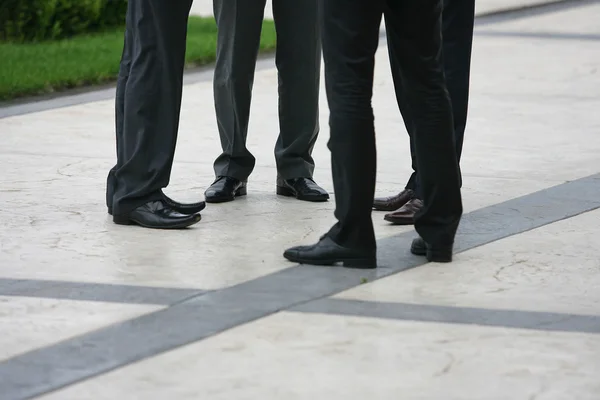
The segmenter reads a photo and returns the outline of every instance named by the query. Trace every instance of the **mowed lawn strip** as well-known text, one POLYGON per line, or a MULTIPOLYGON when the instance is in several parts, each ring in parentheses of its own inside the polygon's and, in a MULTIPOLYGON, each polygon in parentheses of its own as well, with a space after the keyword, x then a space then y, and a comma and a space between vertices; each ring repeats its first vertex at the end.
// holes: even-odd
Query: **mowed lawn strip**
MULTIPOLYGON (((24 96, 47 93, 77 87, 109 82, 115 80, 118 73, 119 61, 122 53, 124 28, 113 31, 79 36, 65 40, 23 44, 11 43, 0 43, 0 100, 9 100, 24 96)), ((189 21, 186 61, 190 67, 211 63, 215 60, 217 34, 214 19, 192 16, 189 21)), ((261 51, 270 51, 276 47, 276 35, 273 21, 264 21, 261 42, 261 51)))

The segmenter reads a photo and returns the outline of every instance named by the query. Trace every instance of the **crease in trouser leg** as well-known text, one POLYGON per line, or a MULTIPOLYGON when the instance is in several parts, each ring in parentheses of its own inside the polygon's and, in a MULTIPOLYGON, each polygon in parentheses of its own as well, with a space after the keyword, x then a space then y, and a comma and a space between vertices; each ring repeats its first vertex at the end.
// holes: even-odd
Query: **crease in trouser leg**
POLYGON ((122 153, 124 115, 125 89, 131 66, 132 40, 130 31, 126 29, 124 35, 124 44, 119 69, 116 87, 115 102, 115 129, 117 162, 109 172, 107 177, 106 188, 106 204, 110 213, 112 213, 113 201, 115 190, 117 183, 115 175, 116 171, 122 165, 124 157, 122 153))

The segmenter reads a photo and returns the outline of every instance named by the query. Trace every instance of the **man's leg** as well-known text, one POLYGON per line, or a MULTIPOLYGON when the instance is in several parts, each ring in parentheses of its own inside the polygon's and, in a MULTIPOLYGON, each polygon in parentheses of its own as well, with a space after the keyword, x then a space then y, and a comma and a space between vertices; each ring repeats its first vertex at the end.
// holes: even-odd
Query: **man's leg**
POLYGON ((311 154, 319 132, 319 100, 321 53, 321 45, 319 19, 319 0, 292 1, 286 0, 273 0, 273 10, 277 33, 276 63, 279 77, 279 109, 280 133, 275 146, 275 155, 278 172, 277 190, 279 194, 292 196, 309 201, 323 201, 329 198, 328 193, 313 182, 314 161, 311 154))
POLYGON ((447 85, 452 104, 457 157, 459 161, 461 157, 465 130, 467 121, 470 82, 471 58, 474 24, 475 0, 444 0, 444 6, 442 19, 443 41, 443 62, 447 85))
MULTIPOLYGON (((384 219, 395 224, 410 225, 414 224, 414 215, 422 206, 422 201, 418 193, 419 188, 418 186, 417 163, 414 136, 416 129, 415 122, 408 102, 406 98, 405 90, 400 72, 402 55, 398 53, 398 46, 394 45, 395 36, 390 34, 386 29, 388 40, 388 51, 396 98, 409 138, 411 161, 413 172, 410 176, 405 188, 395 195, 381 198, 375 198, 373 202, 373 209, 380 211, 394 211, 393 213, 385 215, 384 219)), ((385 14, 386 26, 392 24, 389 13, 385 14)))
POLYGON ((266 0, 213 0, 214 12, 218 28, 217 49, 214 83, 215 108, 223 152, 216 160, 214 166, 216 176, 229 176, 242 180, 246 180, 254 168, 255 159, 246 147, 246 141, 255 69, 260 44, 261 30, 266 0))
MULTIPOLYGON (((446 76, 447 84, 453 108, 456 150, 459 161, 461 156, 465 129, 467 120, 471 58, 474 21, 474 0, 459 1, 455 0, 444 0, 444 6, 442 18, 444 70, 446 76)), ((409 124, 408 121, 411 117, 405 100, 402 94, 398 96, 398 89, 403 90, 401 86, 396 85, 398 103, 409 133, 413 172, 407 185, 407 189, 411 189, 415 194, 414 198, 406 201, 406 207, 396 202, 386 201, 391 207, 380 207, 382 201, 387 199, 375 199, 374 208, 385 211, 397 211, 385 216, 387 221, 400 225, 410 225, 414 223, 415 214, 423 206, 418 193, 419 189, 413 136, 414 128, 414 123, 409 124)), ((398 80, 397 75, 398 56, 393 51, 394 46, 388 45, 395 85, 398 80)), ((406 192, 404 191, 390 199, 396 199, 406 192)), ((393 37, 388 40, 393 42, 393 37)))
POLYGON ((388 0, 388 7, 389 35, 394 37, 393 43, 396 48, 396 54, 400 55, 399 64, 407 101, 414 119, 415 128, 414 137, 417 167, 424 203, 422 210, 416 216, 415 227, 427 247, 428 258, 432 261, 450 261, 454 239, 462 213, 458 163, 455 146, 451 103, 446 86, 442 62, 441 22, 442 0, 421 0, 418 5, 388 0))
MULTIPOLYGON (((394 37, 389 35, 386 29, 386 34, 388 42, 388 52, 390 63, 392 78, 394 85, 395 92, 397 103, 405 125, 410 140, 411 162, 413 171, 405 187, 406 189, 415 190, 416 188, 416 168, 417 170, 416 159, 414 156, 414 142, 412 139, 415 128, 415 124, 410 110, 410 106, 407 101, 400 73, 400 59, 403 55, 397 54, 397 48, 393 45, 394 37)), ((386 26, 392 23, 389 19, 389 15, 384 15, 386 26)))
POLYGON ((298 247, 287 250, 283 255, 291 261, 313 264, 330 264, 341 262, 348 266, 374 268, 376 243, 371 217, 371 209, 375 186, 376 168, 376 154, 373 109, 371 103, 373 89, 374 57, 378 46, 381 15, 381 1, 343 0, 324 0, 323 47, 327 93, 330 111, 330 126, 331 134, 329 145, 332 155, 333 179, 336 197, 335 215, 339 222, 316 245, 298 247))
MULTIPOLYGON (((400 74, 400 68, 399 59, 402 55, 397 54, 396 46, 393 45, 394 37, 386 30, 388 54, 389 55, 390 65, 397 103, 400 111, 407 131, 409 135, 411 160, 411 163, 413 171, 404 189, 394 196, 375 198, 373 202, 373 209, 380 211, 395 211, 407 204, 412 202, 415 198, 417 186, 417 167, 414 148, 414 143, 412 135, 415 130, 414 123, 409 105, 406 100, 405 91, 400 74)), ((386 26, 392 23, 389 19, 389 15, 385 15, 386 26)))
POLYGON ((255 165, 255 159, 246 146, 253 83, 260 42, 263 17, 266 0, 213 0, 214 13, 218 30, 216 63, 213 84, 216 116, 223 153, 214 161, 214 169, 217 180, 205 191, 206 201, 212 203, 232 201, 237 196, 246 194, 246 182, 255 165))
POLYGON ((149 227, 176 227, 177 223, 189 225, 198 221, 200 217, 181 215, 165 206, 161 189, 168 185, 175 150, 180 113, 188 15, 192 0, 168 4, 158 0, 128 2, 127 28, 131 36, 131 64, 129 76, 125 85, 123 115, 122 140, 118 143, 120 163, 115 173, 117 187, 113 199, 114 221, 118 223, 136 223, 149 227))
MULTIPOLYGON (((115 121, 116 141, 117 163, 109 172, 107 179, 106 198, 106 202, 109 214, 113 215, 113 201, 114 195, 117 185, 115 174, 118 168, 120 168, 126 156, 123 154, 124 150, 124 136, 123 132, 124 124, 125 96, 125 90, 131 66, 132 44, 132 37, 130 29, 126 29, 125 33, 124 46, 116 87, 115 112, 115 121)), ((174 210, 184 214, 193 214, 199 212, 205 208, 205 204, 203 201, 194 203, 182 203, 174 200, 162 193, 163 200, 167 202, 174 210)))
POLYGON ((286 0, 273 0, 273 9, 277 33, 276 63, 279 77, 279 106, 280 132, 275 148, 275 154, 279 175, 284 179, 303 177, 312 178, 314 164, 311 153, 319 132, 319 101, 321 50, 320 28, 318 19, 319 11, 319 0, 290 1, 286 0))

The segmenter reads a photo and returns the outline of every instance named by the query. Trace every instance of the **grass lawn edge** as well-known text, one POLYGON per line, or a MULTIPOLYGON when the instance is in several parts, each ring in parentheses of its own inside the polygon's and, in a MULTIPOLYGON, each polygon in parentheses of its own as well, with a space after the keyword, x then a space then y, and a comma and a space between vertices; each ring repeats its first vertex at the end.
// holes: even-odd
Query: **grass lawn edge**
MULTIPOLYGON (((19 50, 19 46, 28 51, 20 57, 8 58, 0 62, 0 89, 0 107, 31 101, 41 97, 55 97, 72 92, 85 92, 103 88, 115 83, 118 75, 118 66, 122 49, 122 27, 114 31, 59 41, 29 44, 0 43, 0 48, 19 50), (42 73, 36 74, 36 63, 52 63, 66 53, 70 45, 80 51, 77 67, 80 71, 70 74, 67 68, 56 67, 57 71, 51 71, 51 80, 42 73), (89 41, 89 47, 93 42, 104 41, 104 35, 108 38, 111 47, 103 53, 99 51, 86 57, 85 41, 89 41), (32 59, 32 54, 39 54, 41 61, 32 59), (29 76, 22 72, 28 69, 29 67, 29 76), (57 47, 62 48, 58 52, 57 47)), ((191 16, 188 34, 188 50, 186 54, 185 73, 213 67, 216 56, 216 26, 213 18, 191 16)), ((273 20, 265 20, 263 24, 263 34, 261 38, 259 57, 269 56, 274 52, 276 45, 276 35, 273 20)))

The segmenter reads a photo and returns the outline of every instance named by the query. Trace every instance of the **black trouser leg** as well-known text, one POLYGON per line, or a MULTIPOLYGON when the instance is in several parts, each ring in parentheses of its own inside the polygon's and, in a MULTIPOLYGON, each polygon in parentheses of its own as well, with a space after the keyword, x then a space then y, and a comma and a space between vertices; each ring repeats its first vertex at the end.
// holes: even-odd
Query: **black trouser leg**
POLYGON ((372 203, 375 189, 376 167, 376 153, 373 110, 371 104, 374 68, 374 57, 378 46, 381 15, 381 1, 345 0, 323 0, 323 49, 327 95, 330 111, 330 134, 329 147, 331 151, 333 180, 336 203, 335 215, 339 222, 329 231, 330 237, 339 244, 347 247, 371 249, 376 247, 375 237, 371 217, 372 203))
MULTIPOLYGON (((453 113, 456 149, 459 162, 461 156, 465 129, 467 120, 472 43, 473 35, 475 0, 444 0, 444 6, 442 18, 443 46, 443 63, 449 92, 453 108, 453 113)), ((394 50, 394 46, 388 43, 388 48, 393 79, 396 91, 397 101, 410 137, 410 144, 413 172, 406 186, 407 189, 418 190, 417 179, 417 168, 415 154, 415 144, 413 138, 415 129, 411 112, 404 95, 404 90, 399 72, 398 57, 394 50)), ((388 42, 394 40, 388 36, 388 42)))
POLYGON ((441 24, 442 0, 422 0, 416 3, 406 1, 402 2, 388 0, 386 11, 386 28, 395 52, 398 57, 399 71, 406 99, 413 119, 415 151, 416 160, 424 206, 416 218, 415 227, 417 231, 426 242, 434 246, 447 246, 453 243, 462 212, 458 163, 454 139, 452 109, 446 85, 442 62, 442 45, 441 24))
POLYGON ((161 189, 168 185, 175 150, 180 112, 187 27, 187 20, 192 0, 179 0, 175 2, 165 2, 161 0, 129 1, 127 16, 127 29, 131 38, 131 64, 123 95, 123 116, 122 139, 117 141, 119 164, 115 173, 116 189, 113 199, 113 211, 115 215, 127 214, 133 209, 149 201, 162 198, 161 189))
POLYGON ((386 32, 388 44, 387 46, 389 57, 392 76, 397 102, 400 111, 407 131, 409 135, 410 150, 411 158, 411 164, 413 171, 405 187, 406 189, 417 190, 417 166, 414 148, 413 134, 415 130, 414 123, 409 105, 407 102, 400 74, 400 66, 399 59, 403 55, 396 54, 397 50, 393 43, 394 38, 390 36, 387 26, 391 23, 389 14, 383 16, 386 23, 386 32))
POLYGON ((442 19, 444 71, 446 76, 447 85, 453 108, 453 114, 457 156, 460 162, 467 119, 470 83, 470 70, 474 24, 475 0, 445 0, 442 19))
POLYGON ((319 11, 319 0, 292 1, 288 0, 273 0, 273 10, 277 33, 276 63, 279 77, 279 109, 280 133, 275 146, 275 156, 279 175, 284 179, 303 177, 311 178, 314 170, 314 161, 311 154, 319 132, 319 95, 321 54, 320 27, 318 19, 319 11))
POLYGON ((259 47, 266 0, 213 0, 214 12, 218 30, 214 88, 215 109, 223 153, 214 161, 214 169, 216 176, 229 176, 245 181, 254 169, 255 159, 246 146, 253 83, 259 47))

